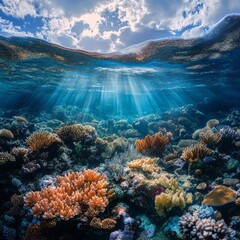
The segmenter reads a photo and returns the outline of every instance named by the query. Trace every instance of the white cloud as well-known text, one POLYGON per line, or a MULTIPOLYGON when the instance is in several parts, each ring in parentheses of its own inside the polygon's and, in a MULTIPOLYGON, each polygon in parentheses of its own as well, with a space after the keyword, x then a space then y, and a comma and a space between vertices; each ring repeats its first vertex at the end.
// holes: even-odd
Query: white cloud
MULTIPOLYGON (((82 48, 93 51, 110 51, 119 50, 133 44, 150 39, 154 39, 169 36, 184 37, 184 38, 200 36, 206 32, 206 29, 211 29, 215 23, 227 14, 234 12, 240 12, 240 4, 239 0, 171 0, 171 3, 167 0, 83 0, 6 0, 2 0, 2 4, 0 4, 0 9, 7 15, 22 19, 28 15, 35 18, 41 16, 43 24, 39 30, 35 31, 35 37, 42 38, 55 43, 74 48, 82 48)), ((32 33, 19 29, 10 22, 2 24, 0 21, 2 32, 9 34, 21 34, 32 35, 32 33)))
POLYGON ((6 15, 10 15, 14 17, 20 18, 24 18, 25 16, 29 15, 33 17, 37 17, 38 15, 34 5, 34 0, 2 0, 2 4, 0 4, 0 10, 4 12, 6 15))

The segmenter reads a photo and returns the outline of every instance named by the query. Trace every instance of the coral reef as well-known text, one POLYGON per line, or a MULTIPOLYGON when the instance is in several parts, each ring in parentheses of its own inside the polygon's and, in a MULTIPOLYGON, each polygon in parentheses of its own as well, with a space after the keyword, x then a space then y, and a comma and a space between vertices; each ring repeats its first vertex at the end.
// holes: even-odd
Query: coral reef
POLYGON ((84 173, 70 173, 62 177, 58 176, 56 179, 56 187, 49 187, 45 188, 38 192, 30 192, 24 197, 24 201, 26 206, 31 208, 32 213, 37 217, 42 217, 48 219, 54 218, 58 217, 64 220, 67 220, 83 212, 87 216, 96 216, 103 211, 108 204, 107 193, 107 183, 105 175, 102 175, 92 170, 84 170, 84 173))

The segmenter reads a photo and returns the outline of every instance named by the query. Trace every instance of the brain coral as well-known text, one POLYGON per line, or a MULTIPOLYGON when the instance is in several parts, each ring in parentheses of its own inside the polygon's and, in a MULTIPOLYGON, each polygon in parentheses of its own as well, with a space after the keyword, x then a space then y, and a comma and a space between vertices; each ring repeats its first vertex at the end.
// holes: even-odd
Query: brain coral
POLYGON ((93 170, 84 170, 84 172, 70 173, 64 176, 58 176, 56 179, 56 187, 49 187, 45 188, 40 191, 36 192, 30 192, 24 197, 25 205, 31 208, 33 214, 37 217, 42 217, 48 219, 50 219, 58 217, 64 220, 67 220, 81 213, 83 213, 87 216, 93 217, 97 216, 100 212, 104 211, 106 206, 108 205, 107 192, 107 188, 108 184, 106 180, 106 176, 104 174, 100 174, 93 170))
POLYGON ((97 135, 96 131, 94 127, 88 125, 84 126, 80 124, 73 124, 73 125, 61 127, 57 132, 57 133, 60 137, 62 139, 65 141, 69 142, 88 141, 96 140, 97 135))
POLYGON ((0 138, 3 139, 13 139, 14 137, 13 133, 9 130, 5 129, 1 129, 0 132, 0 138))

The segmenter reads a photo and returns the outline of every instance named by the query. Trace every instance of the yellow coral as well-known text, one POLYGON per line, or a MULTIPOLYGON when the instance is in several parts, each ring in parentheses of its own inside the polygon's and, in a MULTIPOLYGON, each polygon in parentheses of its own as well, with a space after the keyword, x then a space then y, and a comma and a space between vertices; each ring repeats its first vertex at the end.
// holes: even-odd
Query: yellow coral
POLYGON ((155 172, 159 172, 161 170, 159 166, 157 164, 158 158, 150 158, 146 157, 148 158, 138 159, 134 160, 128 163, 128 167, 134 169, 139 169, 145 172, 151 172, 149 173, 155 172))
POLYGON ((222 185, 218 185, 211 191, 207 194, 205 196, 203 202, 202 200, 202 204, 213 206, 221 206, 226 204, 232 202, 236 201, 237 195, 238 195, 236 191, 232 190, 232 189, 222 185))
POLYGON ((86 216, 90 216, 92 217, 97 216, 100 212, 104 211, 106 206, 108 205, 107 192, 107 186, 106 175, 97 173, 93 170, 86 170, 82 173, 70 173, 62 177, 58 176, 56 179, 57 187, 49 187, 45 188, 38 192, 30 192, 24 197, 25 205, 32 208, 32 213, 37 217, 42 217, 48 219, 59 217, 62 219, 67 220, 83 212, 86 216))
POLYGON ((185 208, 186 204, 191 204, 192 202, 192 195, 190 194, 185 194, 184 190, 180 187, 177 181, 177 179, 173 178, 171 175, 167 174, 161 174, 159 178, 155 180, 149 181, 150 184, 154 184, 156 186, 161 186, 165 188, 164 192, 163 192, 155 197, 155 208, 159 216, 163 216, 168 212, 170 211, 175 207, 185 208))
POLYGON ((184 160, 192 163, 204 158, 204 157, 209 156, 212 154, 212 151, 205 145, 201 143, 199 143, 199 144, 188 147, 184 149, 182 155, 182 159, 184 159, 184 160))
POLYGON ((1 129, 0 132, 0 138, 5 139, 13 139, 14 137, 13 133, 11 131, 7 129, 1 129))
POLYGON ((40 132, 36 132, 29 136, 26 140, 26 142, 32 151, 37 151, 41 150, 45 148, 47 148, 53 144, 53 143, 60 142, 60 139, 55 135, 49 132, 45 131, 38 131, 40 132))
POLYGON ((62 139, 65 141, 74 142, 76 142, 84 140, 89 134, 93 136, 94 137, 96 137, 96 131, 93 127, 88 125, 84 126, 80 124, 73 124, 73 125, 61 127, 57 132, 57 133, 60 137, 62 139))

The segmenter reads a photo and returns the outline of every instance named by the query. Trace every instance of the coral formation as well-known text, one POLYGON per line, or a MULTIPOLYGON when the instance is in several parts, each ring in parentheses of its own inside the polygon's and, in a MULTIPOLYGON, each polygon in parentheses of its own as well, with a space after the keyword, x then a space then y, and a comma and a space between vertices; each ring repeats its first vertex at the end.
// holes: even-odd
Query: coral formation
POLYGON ((158 158, 153 158, 145 157, 147 158, 137 159, 132 161, 128 163, 128 167, 134 169, 139 169, 145 172, 153 173, 155 172, 159 172, 161 170, 159 166, 157 164, 158 158))
POLYGON ((115 226, 117 222, 114 219, 108 218, 101 221, 99 218, 94 217, 91 221, 90 224, 91 227, 101 229, 113 229, 115 226))
POLYGON ((169 142, 169 140, 171 137, 171 135, 170 134, 166 136, 162 136, 158 134, 152 136, 148 134, 144 139, 137 140, 136 143, 136 150, 141 153, 154 155, 155 156, 159 155, 162 151, 164 151, 166 146, 169 142))
POLYGON ((53 143, 59 143, 60 141, 60 139, 55 135, 49 132, 45 131, 38 131, 40 132, 36 132, 29 136, 26 140, 26 142, 29 147, 31 151, 39 151, 46 148, 50 147, 53 143))
POLYGON ((60 137, 63 140, 67 142, 77 142, 82 141, 87 142, 91 142, 96 139, 97 136, 95 128, 92 128, 94 127, 88 125, 84 126, 80 124, 72 124, 74 125, 64 126, 59 129, 58 129, 57 133, 60 137))
POLYGON ((233 202, 236 200, 238 193, 230 188, 226 187, 222 185, 218 185, 210 192, 206 195, 205 196, 203 202, 202 200, 202 204, 213 206, 221 206, 228 203, 233 202))
POLYGON ((108 204, 107 193, 107 185, 108 185, 105 174, 100 174, 93 170, 84 170, 84 173, 70 173, 62 177, 58 176, 56 179, 56 187, 49 187, 45 188, 38 192, 30 192, 24 197, 25 205, 31 208, 32 213, 37 217, 42 217, 48 219, 54 218, 58 217, 62 219, 67 220, 81 213, 83 213, 87 216, 93 217, 98 215, 99 213, 103 211, 108 204))
POLYGON ((155 180, 155 184, 157 184, 157 186, 161 186, 165 188, 164 191, 155 197, 155 207, 157 212, 159 216, 165 216, 166 213, 170 211, 175 207, 178 207, 182 209, 187 205, 185 204, 191 204, 192 202, 192 195, 190 194, 186 194, 182 188, 179 185, 176 179, 167 175, 161 174, 159 178, 155 180))
POLYGON ((1 165, 11 162, 15 162, 16 160, 16 158, 14 156, 7 152, 0 152, 0 165, 1 165))
POLYGON ((187 213, 180 218, 179 223, 179 227, 180 231, 183 235, 185 237, 188 239, 227 239, 231 240, 230 239, 230 232, 228 229, 228 227, 224 221, 225 220, 220 220, 216 221, 215 219, 211 218, 205 218, 201 219, 189 213, 187 213))
POLYGON ((198 161, 198 160, 202 159, 207 156, 211 156, 212 152, 206 145, 200 143, 196 145, 193 145, 184 149, 182 153, 182 159, 191 163, 194 162, 198 161))
POLYGON ((7 129, 1 129, 0 132, 0 139, 13 139, 14 137, 13 133, 9 130, 7 129))
POLYGON ((199 135, 200 141, 201 142, 204 144, 209 145, 215 145, 219 143, 221 141, 222 135, 218 133, 215 133, 211 130, 209 130, 199 135))

